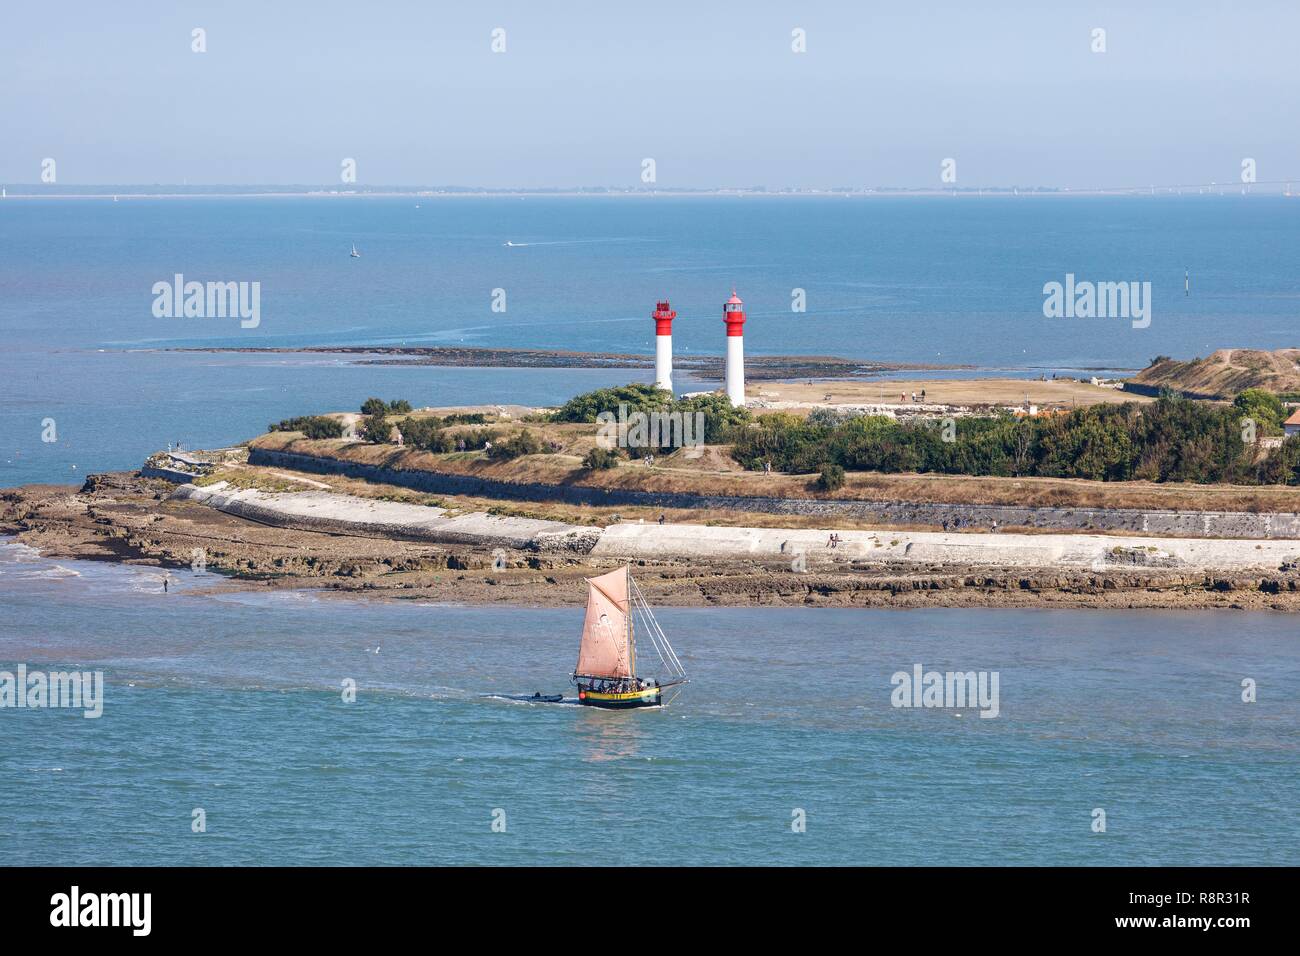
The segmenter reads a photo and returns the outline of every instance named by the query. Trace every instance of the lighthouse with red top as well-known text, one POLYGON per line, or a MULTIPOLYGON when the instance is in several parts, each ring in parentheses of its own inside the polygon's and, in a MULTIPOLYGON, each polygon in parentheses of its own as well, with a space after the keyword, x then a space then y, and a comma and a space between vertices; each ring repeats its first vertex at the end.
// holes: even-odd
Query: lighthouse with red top
POLYGON ((673 388, 672 383, 672 322, 676 315, 671 309, 669 301, 659 301, 652 316, 656 324, 655 387, 671 392, 673 388))
POLYGON ((742 300, 737 296, 733 287, 731 298, 724 305, 724 322, 726 326, 726 354, 725 377, 727 397, 734 406, 743 406, 745 401, 744 365, 743 342, 743 325, 746 319, 742 300))

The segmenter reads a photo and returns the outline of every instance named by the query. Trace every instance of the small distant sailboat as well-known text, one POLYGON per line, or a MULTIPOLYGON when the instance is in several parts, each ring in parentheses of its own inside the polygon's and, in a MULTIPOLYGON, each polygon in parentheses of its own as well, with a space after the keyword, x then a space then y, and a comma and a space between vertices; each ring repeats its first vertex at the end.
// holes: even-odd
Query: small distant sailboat
POLYGON ((588 598, 577 664, 571 680, 578 687, 579 704, 610 709, 625 709, 664 705, 663 691, 688 682, 684 669, 631 575, 629 566, 587 580, 588 598), (663 678, 650 680, 638 675, 635 617, 639 617, 646 636, 657 653, 664 672, 663 678))
POLYGON ((360 258, 361 256, 354 243, 351 250, 350 257, 355 258, 360 258))

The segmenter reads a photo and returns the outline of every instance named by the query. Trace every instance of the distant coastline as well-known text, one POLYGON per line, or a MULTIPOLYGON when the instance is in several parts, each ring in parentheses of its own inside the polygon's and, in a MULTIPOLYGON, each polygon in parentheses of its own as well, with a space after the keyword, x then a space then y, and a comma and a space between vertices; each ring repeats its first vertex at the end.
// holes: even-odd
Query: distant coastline
MULTIPOLYGON (((217 354, 342 354, 356 357, 356 365, 414 365, 486 368, 572 368, 641 370, 654 368, 654 358, 650 354, 541 349, 514 349, 497 347, 360 345, 352 346, 252 347, 230 346, 166 347, 131 351, 148 351, 217 354)), ((1010 370, 1045 373, 1062 369, 1066 366, 985 366, 968 363, 909 363, 809 355, 780 356, 751 354, 746 357, 747 377, 752 380, 817 379, 872 377, 894 372, 927 371, 958 371, 993 374, 1010 370)), ((675 367, 701 380, 721 379, 723 356, 697 353, 675 357, 675 367)), ((1078 372, 1115 374, 1140 371, 1136 368, 1107 365, 1072 368, 1078 372)))
MULTIPOLYGON (((358 365, 421 365, 451 367, 505 368, 619 368, 633 370, 654 369, 654 356, 626 353, 561 350, 439 346, 309 346, 305 347, 190 347, 161 349, 170 352, 285 354, 344 354, 358 357, 358 365)), ((974 370, 976 366, 959 364, 926 364, 868 361, 829 356, 774 356, 752 355, 747 358, 747 373, 752 380, 773 380, 791 378, 847 378, 899 371, 974 370)), ((676 368, 697 378, 708 380, 721 379, 723 374, 722 355, 678 355, 675 361, 676 368)))
POLYGON ((1191 197, 1256 197, 1299 198, 1289 190, 1291 182, 1281 180, 1242 185, 1205 183, 1150 186, 1094 187, 1000 186, 935 188, 931 187, 734 187, 728 188, 522 187, 384 186, 343 189, 318 185, 294 185, 274 186, 209 184, 190 186, 182 184, 133 185, 45 185, 33 183, 0 184, 7 191, 3 199, 232 198, 320 198, 327 199, 402 198, 434 199, 503 197, 568 198, 922 198, 944 197, 948 198, 1191 197))

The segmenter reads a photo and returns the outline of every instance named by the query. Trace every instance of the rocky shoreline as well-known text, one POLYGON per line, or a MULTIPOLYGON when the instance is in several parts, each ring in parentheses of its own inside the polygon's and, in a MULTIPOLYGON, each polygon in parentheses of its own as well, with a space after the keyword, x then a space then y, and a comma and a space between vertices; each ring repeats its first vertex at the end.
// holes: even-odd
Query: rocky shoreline
MULTIPOLYGON (((314 588, 384 597, 467 604, 507 603, 542 606, 575 606, 583 600, 582 578, 617 565, 623 559, 597 553, 548 552, 520 539, 513 547, 491 546, 483 539, 436 542, 278 527, 230 514, 175 494, 175 485, 129 473, 93 474, 83 486, 34 485, 0 491, 0 531, 52 557, 117 561, 187 573, 201 563, 219 588, 314 588)), ((996 607, 1126 608, 1300 610, 1300 569, 1292 565, 1224 570, 1117 565, 1100 570, 1075 567, 1003 567, 888 559, 816 561, 797 571, 785 557, 763 554, 661 559, 633 558, 638 579, 651 603, 669 606, 996 607)))

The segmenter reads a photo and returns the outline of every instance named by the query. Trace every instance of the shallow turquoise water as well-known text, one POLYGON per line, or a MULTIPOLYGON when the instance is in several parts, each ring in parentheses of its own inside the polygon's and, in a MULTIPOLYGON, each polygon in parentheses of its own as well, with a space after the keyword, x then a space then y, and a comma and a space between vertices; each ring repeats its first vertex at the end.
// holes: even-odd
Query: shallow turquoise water
POLYGON ((1274 614, 951 610, 665 609, 659 615, 695 680, 669 709, 626 713, 514 702, 484 695, 562 691, 575 653, 581 610, 363 602, 312 593, 230 594, 209 576, 182 576, 165 596, 153 570, 42 559, 15 545, 0 545, 0 669, 58 663, 106 672, 105 715, 94 721, 68 711, 0 710, 0 854, 13 863, 551 863, 578 862, 986 864, 1296 864, 1300 833, 1300 708, 1295 693, 1300 665, 1292 618, 1274 614), (920 662, 928 669, 998 671, 1000 716, 893 708, 890 675, 920 662), (1259 702, 1240 702, 1241 678, 1258 681, 1259 702), (207 833, 189 830, 195 807, 207 811, 207 833), (340 682, 357 681, 357 702, 342 702, 340 682), (1107 813, 1107 833, 1090 831, 1096 807, 1107 813), (806 833, 790 831, 795 809, 806 812, 806 833), (505 812, 506 832, 490 828, 497 808, 505 812))

